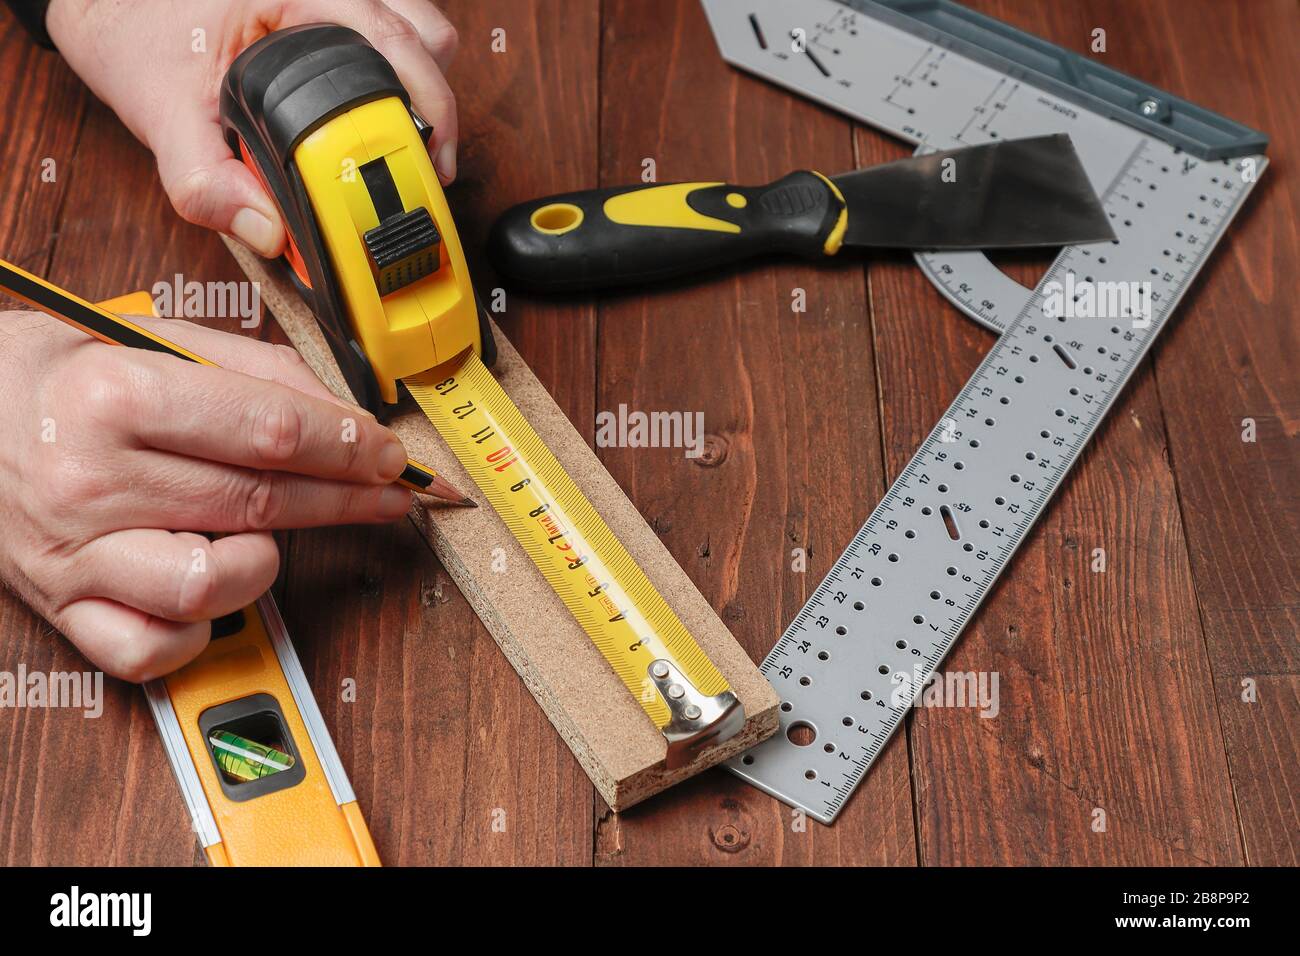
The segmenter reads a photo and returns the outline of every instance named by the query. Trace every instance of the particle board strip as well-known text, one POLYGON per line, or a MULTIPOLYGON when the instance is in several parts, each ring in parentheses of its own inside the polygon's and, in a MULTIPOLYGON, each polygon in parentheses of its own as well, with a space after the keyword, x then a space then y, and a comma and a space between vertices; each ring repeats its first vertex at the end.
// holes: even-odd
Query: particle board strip
MULTIPOLYGON (((702 752, 692 763, 670 772, 665 767, 666 743, 544 579, 423 414, 408 398, 388 422, 414 456, 481 501, 478 510, 414 505, 411 518, 612 810, 623 810, 754 745, 776 731, 778 697, 739 644, 502 333, 494 326, 499 356, 493 370, 500 383, 729 682, 745 710, 746 724, 730 741, 702 752)), ((261 300, 311 367, 337 396, 352 399, 311 313, 279 270, 228 239, 226 244, 246 275, 259 284, 261 300)))

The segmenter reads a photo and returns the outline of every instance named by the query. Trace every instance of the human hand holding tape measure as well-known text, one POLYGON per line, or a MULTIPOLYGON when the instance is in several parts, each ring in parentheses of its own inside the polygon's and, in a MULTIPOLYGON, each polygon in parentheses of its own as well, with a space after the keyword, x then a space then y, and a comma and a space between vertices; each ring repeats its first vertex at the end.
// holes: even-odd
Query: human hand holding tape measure
MULTIPOLYGON (((333 396, 293 351, 183 322, 120 318, 4 262, 0 267, 4 288, 102 342, 131 347, 111 349, 30 312, 3 314, 7 350, 4 499, 16 503, 0 541, 0 570, 6 581, 107 673, 137 682, 173 674, 149 686, 149 699, 203 845, 212 863, 374 863, 378 858, 269 594, 280 563, 272 529, 397 520, 409 511, 412 489, 471 506, 472 500, 406 454, 398 438, 367 411, 333 396), (303 820, 290 853, 266 854, 258 814, 231 813, 264 804, 271 818, 287 809, 303 820), (261 664, 232 685, 226 660, 250 654, 261 664), (29 421, 43 422, 40 443, 30 443, 29 421)), ((437 9, 418 0, 347 4, 255 2, 141 3, 115 9, 68 0, 12 5, 39 36, 43 33, 155 155, 165 190, 183 218, 235 236, 262 255, 278 255, 288 242, 278 205, 221 131, 212 61, 227 63, 259 34, 328 18, 349 23, 381 49, 429 125, 425 142, 442 182, 455 178, 455 104, 442 73, 455 51, 456 33, 437 9), (120 51, 136 47, 149 54, 127 62, 120 51)), ((109 307, 137 315, 151 310, 136 300, 109 307)))

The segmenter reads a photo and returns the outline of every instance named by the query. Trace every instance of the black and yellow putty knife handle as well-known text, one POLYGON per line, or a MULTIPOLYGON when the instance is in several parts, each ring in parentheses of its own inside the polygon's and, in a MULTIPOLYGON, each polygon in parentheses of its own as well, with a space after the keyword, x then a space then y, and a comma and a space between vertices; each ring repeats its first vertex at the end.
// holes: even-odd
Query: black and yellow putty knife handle
POLYGON ((517 205, 503 214, 492 229, 488 248, 493 264, 505 279, 534 290, 559 292, 638 284, 720 267, 760 254, 785 253, 811 258, 837 253, 847 221, 846 204, 838 188, 827 178, 813 171, 796 171, 771 184, 755 187, 703 182, 607 188, 557 195, 517 205))
MULTIPOLYGON (((5 291, 95 338, 108 344, 143 349, 169 355, 202 365, 212 366, 216 364, 128 320, 81 298, 0 258, 0 289, 5 291)), ((430 468, 412 459, 408 459, 407 466, 395 482, 414 491, 439 497, 453 504, 477 507, 474 502, 430 468)))

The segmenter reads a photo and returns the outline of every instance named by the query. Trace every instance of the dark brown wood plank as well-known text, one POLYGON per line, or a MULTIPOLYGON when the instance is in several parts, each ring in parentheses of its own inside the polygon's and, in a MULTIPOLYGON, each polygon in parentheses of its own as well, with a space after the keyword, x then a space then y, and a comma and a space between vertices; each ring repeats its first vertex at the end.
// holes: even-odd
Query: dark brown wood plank
MULTIPOLYGON (((604 300, 600 310, 599 409, 703 412, 708 452, 692 461, 679 449, 609 448, 600 452, 606 464, 754 659, 761 660, 864 519, 882 490, 872 351, 866 320, 867 301, 861 272, 786 262, 604 300), (791 312, 794 290, 807 290, 807 313, 791 312), (806 572, 791 572, 794 548, 808 552, 806 572)), ((600 185, 637 182, 645 159, 655 160, 658 182, 712 178, 759 184, 807 166, 835 172, 854 162, 848 122, 724 65, 697 1, 667 3, 608 2, 603 8, 600 185)), ((598 864, 913 863, 915 855, 905 747, 889 747, 871 780, 832 829, 808 820, 798 829, 791 809, 719 770, 621 815, 601 814, 597 839, 598 864)))
MULTIPOLYGON (((1272 674, 1255 672, 1246 677, 1232 673, 1234 661, 1228 660, 1216 673, 1216 689, 1246 850, 1246 860, 1253 865, 1295 866, 1300 853, 1296 822, 1300 817, 1300 789, 1296 780, 1296 767, 1300 759, 1300 743, 1297 738, 1297 716, 1300 712, 1300 678, 1291 673, 1272 674), (1248 697, 1244 682, 1248 680, 1253 699, 1248 697)), ((1234 616, 1249 618, 1257 611, 1250 609, 1234 612, 1234 616)))
MULTIPOLYGON (((0 739, 4 739, 0 775, 6 798, 0 811, 0 857, 8 864, 79 864, 155 860, 146 842, 129 843, 132 833, 165 833, 174 816, 185 835, 189 831, 179 799, 164 761, 159 779, 151 776, 149 747, 137 746, 136 727, 152 725, 147 709, 131 688, 106 682, 102 716, 89 720, 77 709, 7 710, 0 712, 0 739), (124 793, 158 794, 162 799, 145 799, 136 812, 119 814, 119 800, 124 793)), ((5 256, 41 273, 50 272, 56 246, 81 196, 85 170, 78 163, 89 95, 57 56, 37 49, 7 15, 0 27, 0 78, 2 123, 5 130, 4 195, 16 198, 0 209, 0 228, 5 256), (54 161, 54 182, 41 180, 46 159, 54 161)), ((29 672, 83 672, 91 667, 69 644, 7 591, 0 600, 0 626, 6 638, 0 648, 0 668, 13 674, 22 665, 29 672)), ((190 836, 173 845, 169 860, 182 863, 193 857, 194 840, 190 836)))
MULTIPOLYGON (((56 55, 36 50, 8 12, 0 14, 0 127, 7 132, 0 149, 0 194, 16 199, 0 205, 0 256, 42 273, 46 270, 72 174, 76 142, 82 125, 87 95, 77 80, 56 55), (42 181, 43 160, 54 161, 54 182, 42 181)), ((87 826, 78 824, 79 785, 60 771, 64 758, 51 748, 68 747, 106 721, 85 719, 81 712, 28 709, 0 709, 0 810, 0 862, 6 865, 88 861, 111 854, 112 830, 90 824, 96 842, 89 845, 59 836, 59 829, 76 830, 86 837, 87 826)), ((0 670, 13 675, 23 666, 30 672, 82 670, 87 664, 8 589, 0 592, 0 670)), ((119 779, 126 774, 127 761, 108 753, 99 755, 108 758, 119 779)), ((119 728, 130 724, 129 708, 118 708, 119 728)), ((4 297, 0 309, 14 308, 17 304, 4 297)))
POLYGON ((1300 440, 1300 379, 1294 368, 1300 346, 1295 215, 1300 199, 1291 170, 1300 151, 1300 95, 1293 66, 1300 39, 1300 18, 1287 0, 1226 5, 1205 1, 1166 2, 1125 17, 1127 40, 1114 52, 1122 68, 1144 71, 1149 79, 1270 134, 1270 167, 1186 300, 1182 312, 1155 351, 1155 370, 1190 555, 1190 560, 1249 863, 1293 865, 1300 861, 1297 797, 1300 792, 1300 642, 1300 440), (1242 440, 1247 418, 1255 421, 1256 441, 1242 440), (1253 699, 1243 681, 1255 684, 1253 699))
MULTIPOLYGON (((285 613, 382 858, 390 864, 591 864, 593 791, 583 772, 455 586, 409 523, 387 528, 346 528, 296 533, 291 549, 285 613), (356 702, 341 700, 342 681, 356 680, 356 702)), ((477 254, 493 217, 509 205, 540 194, 575 188, 595 177, 597 4, 494 2, 450 2, 443 7, 461 36, 460 51, 450 74, 461 124, 457 181, 447 193, 481 293, 489 298, 496 282, 477 254), (492 29, 505 30, 506 52, 491 51, 492 29)), ((498 320, 558 403, 589 438, 594 416, 594 311, 591 306, 529 302, 510 295, 498 320)))
MULTIPOLYGON (((618 817, 596 806, 586 779, 411 527, 312 531, 291 536, 281 601, 313 686, 386 862, 679 863, 954 863, 1296 863, 1300 685, 1297 668, 1297 380, 1287 367, 1296 350, 1294 188, 1285 172, 1296 149, 1297 88, 1287 70, 1299 37, 1290 1, 1043 4, 987 0, 972 5, 1085 53, 1094 26, 1108 29, 1107 62, 1270 132, 1274 165, 1055 504, 946 667, 1001 672, 1002 714, 982 721, 970 710, 925 710, 909 720, 914 778, 900 734, 834 827, 792 831, 789 809, 718 771, 618 817), (1092 547, 1107 548, 1109 572, 1089 572, 1092 547), (1257 420, 1258 442, 1240 441, 1245 417, 1257 420), (1090 829, 1096 806, 1109 814, 1106 834, 1090 829), (356 703, 341 700, 343 678, 357 679, 356 703), (913 785, 921 831, 919 852, 913 835, 913 785), (1243 680, 1255 681, 1257 700, 1242 700, 1243 680)), ((882 258, 862 273, 789 264, 760 266, 655 293, 606 299, 598 333, 592 301, 557 303, 511 295, 499 321, 586 436, 598 409, 703 410, 712 446, 703 463, 666 449, 603 449, 604 460, 755 658, 760 659, 993 341, 940 298, 904 259, 882 258), (787 311, 793 288, 808 290, 808 313, 787 311), (790 572, 793 547, 809 549, 807 573, 790 572)), ((801 165, 835 169, 854 161, 849 125, 834 116, 722 65, 695 0, 653 6, 624 2, 582 4, 449 3, 463 42, 451 82, 461 98, 461 179, 450 195, 473 260, 494 215, 510 203, 547 192, 636 180, 644 157, 655 158, 660 180, 714 176, 761 182, 801 165), (506 28, 507 53, 490 51, 492 28, 506 28)), ((6 131, 0 186, 23 200, 0 207, 0 253, 95 298, 171 277, 238 278, 215 239, 178 221, 157 184, 148 154, 96 103, 76 144, 88 95, 54 54, 36 51, 6 16, 0 23, 0 123, 6 131), (40 159, 57 160, 57 183, 40 183, 40 159)), ((0 711, 0 861, 11 863, 189 863, 197 848, 148 711, 137 689, 110 681, 99 721, 65 711, 0 711)), ((77 670, 87 665, 67 643, 8 594, 0 595, 0 670, 77 670)), ((903 147, 859 130, 855 145, 864 163, 905 154, 903 147)), ((485 264, 473 261, 482 286, 496 284, 485 264)))
POLYGON ((458 590, 408 521, 391 527, 298 532, 292 545, 285 603, 293 610, 289 624, 317 698, 349 774, 383 862, 394 865, 465 864, 579 864, 589 862, 591 787, 491 640, 458 590))
MULTIPOLYGON (((945 670, 999 672, 1001 709, 996 719, 981 719, 973 708, 919 710, 910 728, 924 863, 1014 864, 1242 862, 1235 813, 1172 473, 1165 457, 1164 418, 1148 362, 1114 409, 1075 471, 947 662, 945 670), (1107 573, 1090 572, 1094 547, 1107 550, 1107 573), (1099 809, 1107 815, 1105 833, 1092 828, 1099 809)), ((889 474, 899 472, 993 341, 986 333, 953 327, 966 324, 907 261, 876 265, 870 275, 889 474)), ((1127 24, 1105 20, 1090 7, 984 1, 977 8, 1069 46, 1085 50, 1093 26, 1108 26, 1117 44, 1129 36, 1127 24)), ((882 149, 874 133, 860 134, 863 159, 877 161, 897 156, 897 148, 882 149)))
MULTIPOLYGON (((28 269, 45 270, 57 234, 58 216, 74 174, 77 138, 91 97, 73 73, 55 53, 38 48, 7 11, 0 13, 0 125, 7 133, 2 147, 5 161, 0 168, 0 187, 9 199, 0 208, 0 235, 4 243, 3 257, 28 269)), ((13 302, 5 298, 6 308, 13 302)))

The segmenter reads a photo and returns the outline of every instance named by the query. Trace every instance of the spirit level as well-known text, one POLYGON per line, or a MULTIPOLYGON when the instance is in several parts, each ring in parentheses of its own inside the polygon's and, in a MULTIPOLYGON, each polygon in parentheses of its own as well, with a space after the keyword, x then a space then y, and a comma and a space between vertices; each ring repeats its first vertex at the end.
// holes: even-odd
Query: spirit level
POLYGON ((958 308, 1002 336, 760 667, 783 699, 780 733, 727 765, 733 772, 827 824, 835 818, 1028 534, 1267 165, 1264 134, 946 0, 750 0, 702 0, 717 42, 726 60, 930 151, 1027 136, 1069 133, 1118 234, 1113 245, 1065 247, 1034 291, 1019 286, 978 252, 917 254, 921 269, 958 308), (1077 310, 1046 308, 1057 291, 1081 284, 1145 283, 1150 291, 1148 312, 1085 318, 1077 310))
POLYGON ((380 862, 355 797, 272 597, 268 593, 253 605, 213 622, 212 641, 194 661, 172 674, 146 684, 144 689, 205 854, 213 866, 377 866, 380 862))

